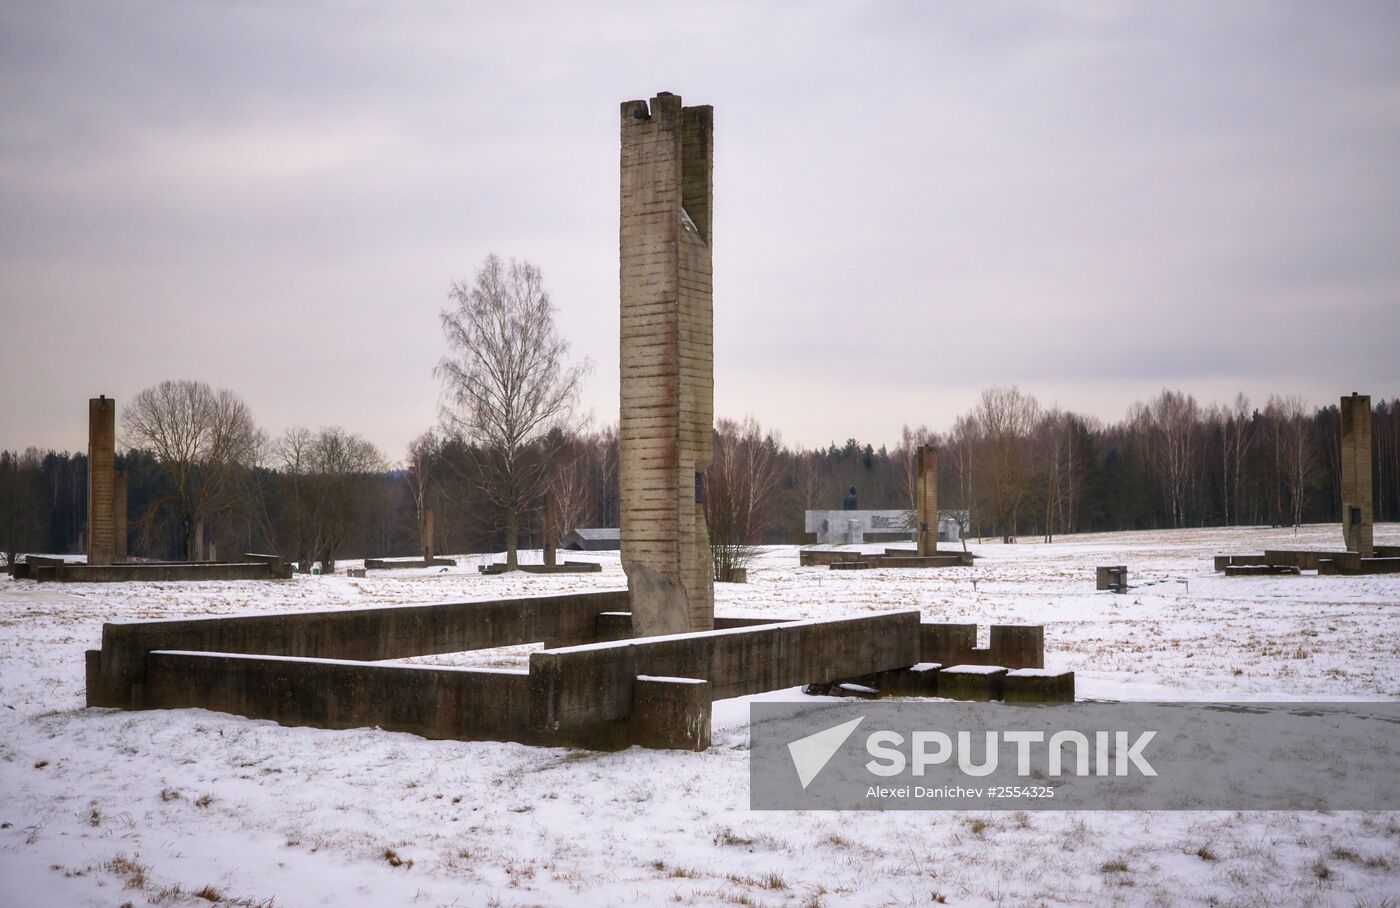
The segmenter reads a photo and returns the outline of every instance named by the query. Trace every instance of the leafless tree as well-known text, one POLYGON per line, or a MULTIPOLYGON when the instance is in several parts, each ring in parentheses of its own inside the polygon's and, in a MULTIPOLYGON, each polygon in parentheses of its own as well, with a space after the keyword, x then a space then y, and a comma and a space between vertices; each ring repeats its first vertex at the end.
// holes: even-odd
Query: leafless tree
POLYGON ((214 390, 204 382, 184 380, 162 382, 139 392, 123 410, 123 434, 127 447, 148 451, 155 458, 167 481, 162 494, 154 498, 138 522, 148 540, 160 519, 163 508, 167 508, 179 529, 185 558, 195 557, 196 534, 200 521, 235 497, 236 481, 241 471, 254 462, 263 439, 246 404, 229 389, 214 390))
POLYGON ((943 450, 944 457, 950 458, 956 478, 956 503, 965 515, 960 521, 960 532, 965 550, 967 536, 972 533, 972 528, 975 523, 974 500, 975 491, 974 480, 975 451, 980 444, 980 435, 977 421, 971 416, 966 415, 958 418, 943 450))
POLYGON ((1040 408, 1035 398, 1013 386, 993 388, 984 391, 973 414, 978 426, 978 436, 982 453, 978 460, 986 480, 983 485, 992 518, 1007 542, 1013 541, 1016 534, 1019 511, 1033 483, 1032 456, 1032 436, 1039 419, 1040 408))
POLYGON ((1273 431, 1276 461, 1283 491, 1287 496, 1289 521, 1296 530, 1301 524, 1307 486, 1316 464, 1317 455, 1312 440, 1310 413, 1304 399, 1296 396, 1271 397, 1266 407, 1266 413, 1273 431))
POLYGON ((830 505, 832 486, 830 479, 822 465, 820 452, 803 450, 793 452, 793 482, 795 493, 802 511, 826 509, 830 505))
POLYGON ((452 305, 440 314, 448 350, 435 371, 444 384, 443 423, 448 430, 468 436, 486 453, 482 464, 483 490, 504 510, 508 566, 516 567, 521 512, 532 497, 540 492, 550 461, 549 452, 539 451, 545 433, 570 418, 588 362, 570 367, 566 362, 569 346, 556 330, 555 312, 539 269, 530 263, 513 260, 507 265, 493 254, 486 259, 472 286, 456 282, 448 295, 452 305))
POLYGON ((732 570, 746 566, 768 525, 782 480, 779 459, 780 440, 772 434, 765 435, 757 422, 749 417, 742 424, 721 418, 716 425, 713 457, 706 479, 705 508, 716 580, 727 580, 732 570))
MULTIPOLYGON (((421 535, 426 527, 426 513, 430 509, 436 482, 436 470, 443 441, 435 430, 429 429, 410 441, 405 464, 405 473, 414 506, 417 527, 421 535)), ((422 540, 430 551, 433 546, 433 540, 422 540)))
POLYGON ((1186 523, 1187 503, 1196 472, 1199 454, 1198 438, 1199 406, 1191 395, 1165 389, 1148 404, 1135 403, 1130 411, 1130 424, 1137 429, 1146 459, 1154 468, 1162 485, 1166 507, 1173 526, 1182 528, 1186 523))
POLYGON ((593 490, 590 479, 594 462, 605 443, 596 436, 578 436, 559 446, 548 490, 555 503, 555 525, 553 529, 556 544, 574 530, 580 527, 594 509, 593 490))
POLYGON ((336 558, 347 536, 361 518, 377 477, 386 467, 383 456, 371 442, 336 426, 316 432, 303 428, 294 428, 287 431, 278 444, 277 451, 288 486, 286 509, 292 529, 296 556, 302 570, 308 570, 312 561, 320 561, 322 573, 334 573, 336 558))

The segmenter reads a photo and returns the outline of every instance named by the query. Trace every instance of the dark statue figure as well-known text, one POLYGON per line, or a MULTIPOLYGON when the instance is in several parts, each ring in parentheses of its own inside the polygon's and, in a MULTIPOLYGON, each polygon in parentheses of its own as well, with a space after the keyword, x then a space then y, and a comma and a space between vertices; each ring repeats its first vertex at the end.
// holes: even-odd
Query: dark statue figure
POLYGON ((851 511, 858 509, 857 491, 855 486, 850 486, 843 502, 843 510, 851 511))

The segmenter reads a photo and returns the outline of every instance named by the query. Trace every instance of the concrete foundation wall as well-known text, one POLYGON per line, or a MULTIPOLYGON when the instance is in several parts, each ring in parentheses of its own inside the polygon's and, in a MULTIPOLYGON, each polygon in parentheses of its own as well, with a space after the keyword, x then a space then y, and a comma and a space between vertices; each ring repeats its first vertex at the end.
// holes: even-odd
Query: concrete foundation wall
POLYGON ((326 728, 378 727, 438 739, 475 740, 515 740, 533 744, 559 743, 559 737, 533 731, 529 720, 528 677, 525 671, 444 668, 278 658, 263 656, 158 651, 148 654, 144 708, 200 708, 275 721, 284 725, 326 728))
POLYGON ((100 672, 103 690, 120 702, 93 702, 90 688, 88 705, 139 706, 148 652, 169 650, 272 655, 364 661, 381 660, 539 642, 558 645, 595 640, 598 613, 628 609, 626 591, 492 601, 150 622, 110 623, 103 626, 100 672))
POLYGON ((637 639, 531 653, 530 664, 536 720, 548 728, 578 727, 627 715, 631 709, 630 680, 641 674, 708 680, 711 699, 724 699, 820 681, 859 676, 912 665, 919 661, 919 613, 910 611, 851 618, 799 622, 668 637, 637 639))

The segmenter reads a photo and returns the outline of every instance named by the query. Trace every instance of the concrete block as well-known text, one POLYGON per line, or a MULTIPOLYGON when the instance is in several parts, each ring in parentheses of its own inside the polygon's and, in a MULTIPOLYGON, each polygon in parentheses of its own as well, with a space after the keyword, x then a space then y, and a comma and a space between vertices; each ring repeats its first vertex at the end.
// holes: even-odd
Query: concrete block
POLYGON ((1016 669, 1040 669, 1044 667, 1044 626, 1004 626, 992 625, 990 629, 988 664, 999 665, 1016 669))
POLYGON ((930 697, 938 695, 938 679, 942 666, 936 663, 921 662, 909 667, 880 672, 871 680, 881 694, 902 697, 930 697))
POLYGON ((626 742, 648 748, 705 751, 711 743, 711 698, 706 681, 702 679, 674 678, 643 675, 636 678, 633 684, 633 708, 625 720, 626 742))
POLYGON ((964 664, 968 662, 977 641, 977 624, 956 624, 921 622, 919 629, 919 657, 917 661, 931 662, 946 665, 964 664))
POLYGON ((1073 671, 1053 671, 1042 669, 1018 669, 1007 672, 1003 680, 1003 699, 1007 702, 1075 702, 1075 680, 1073 671))
POLYGON ((1004 679, 1008 672, 1005 668, 996 666, 974 665, 955 665, 941 670, 938 677, 938 696, 950 699, 980 701, 998 700, 1002 698, 1004 679))

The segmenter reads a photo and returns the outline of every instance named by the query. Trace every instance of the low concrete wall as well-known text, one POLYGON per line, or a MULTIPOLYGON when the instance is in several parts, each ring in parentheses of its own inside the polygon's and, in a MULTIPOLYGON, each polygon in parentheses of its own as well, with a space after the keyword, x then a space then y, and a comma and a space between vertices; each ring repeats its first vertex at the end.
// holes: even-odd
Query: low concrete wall
POLYGON ((132 563, 101 565, 66 565, 55 570, 54 576, 47 576, 45 572, 34 571, 34 579, 92 583, 127 582, 222 581, 289 579, 277 576, 268 564, 260 562, 240 563, 165 564, 161 563, 132 563))
MULTIPOLYGON (((592 562, 567 562, 552 565, 542 564, 520 564, 514 569, 524 573, 543 574, 596 573, 602 570, 602 563, 592 562)), ((481 565, 478 569, 480 573, 493 576, 507 574, 512 570, 506 563, 495 563, 487 565, 481 565)))
POLYGON ((1044 667, 1044 626, 1024 625, 1006 626, 992 625, 989 630, 989 647, 977 648, 977 625, 922 622, 919 628, 919 661, 944 665, 991 665, 1014 669, 1039 669, 1044 667))
POLYGON ((284 725, 326 728, 378 727, 438 739, 475 740, 514 740, 534 744, 562 744, 562 738, 534 729, 529 720, 529 678, 525 671, 466 669, 193 652, 155 651, 148 654, 144 707, 157 709, 198 708, 275 721, 284 725))
POLYGON ((257 654, 368 661, 541 642, 554 646, 596 640, 597 617, 601 612, 625 610, 630 606, 626 590, 607 592, 460 603, 147 622, 104 623, 99 671, 101 700, 95 701, 89 688, 89 706, 140 706, 140 685, 145 681, 146 654, 158 650, 257 654))
POLYGON ((872 567, 915 568, 965 566, 973 564, 971 553, 942 551, 926 556, 919 556, 911 550, 887 549, 884 554, 832 549, 800 549, 799 554, 799 566, 828 566, 847 563, 865 563, 872 567))
POLYGON ((708 680, 711 699, 722 699, 790 687, 809 682, 860 676, 919 663, 919 612, 904 611, 849 618, 807 621, 605 643, 531 653, 530 670, 536 722, 551 729, 578 727, 626 716, 631 710, 631 678, 646 675, 708 680))
POLYGON ((440 567, 449 567, 456 566, 456 561, 452 559, 435 557, 430 561, 423 559, 364 559, 364 568, 375 570, 440 567))

